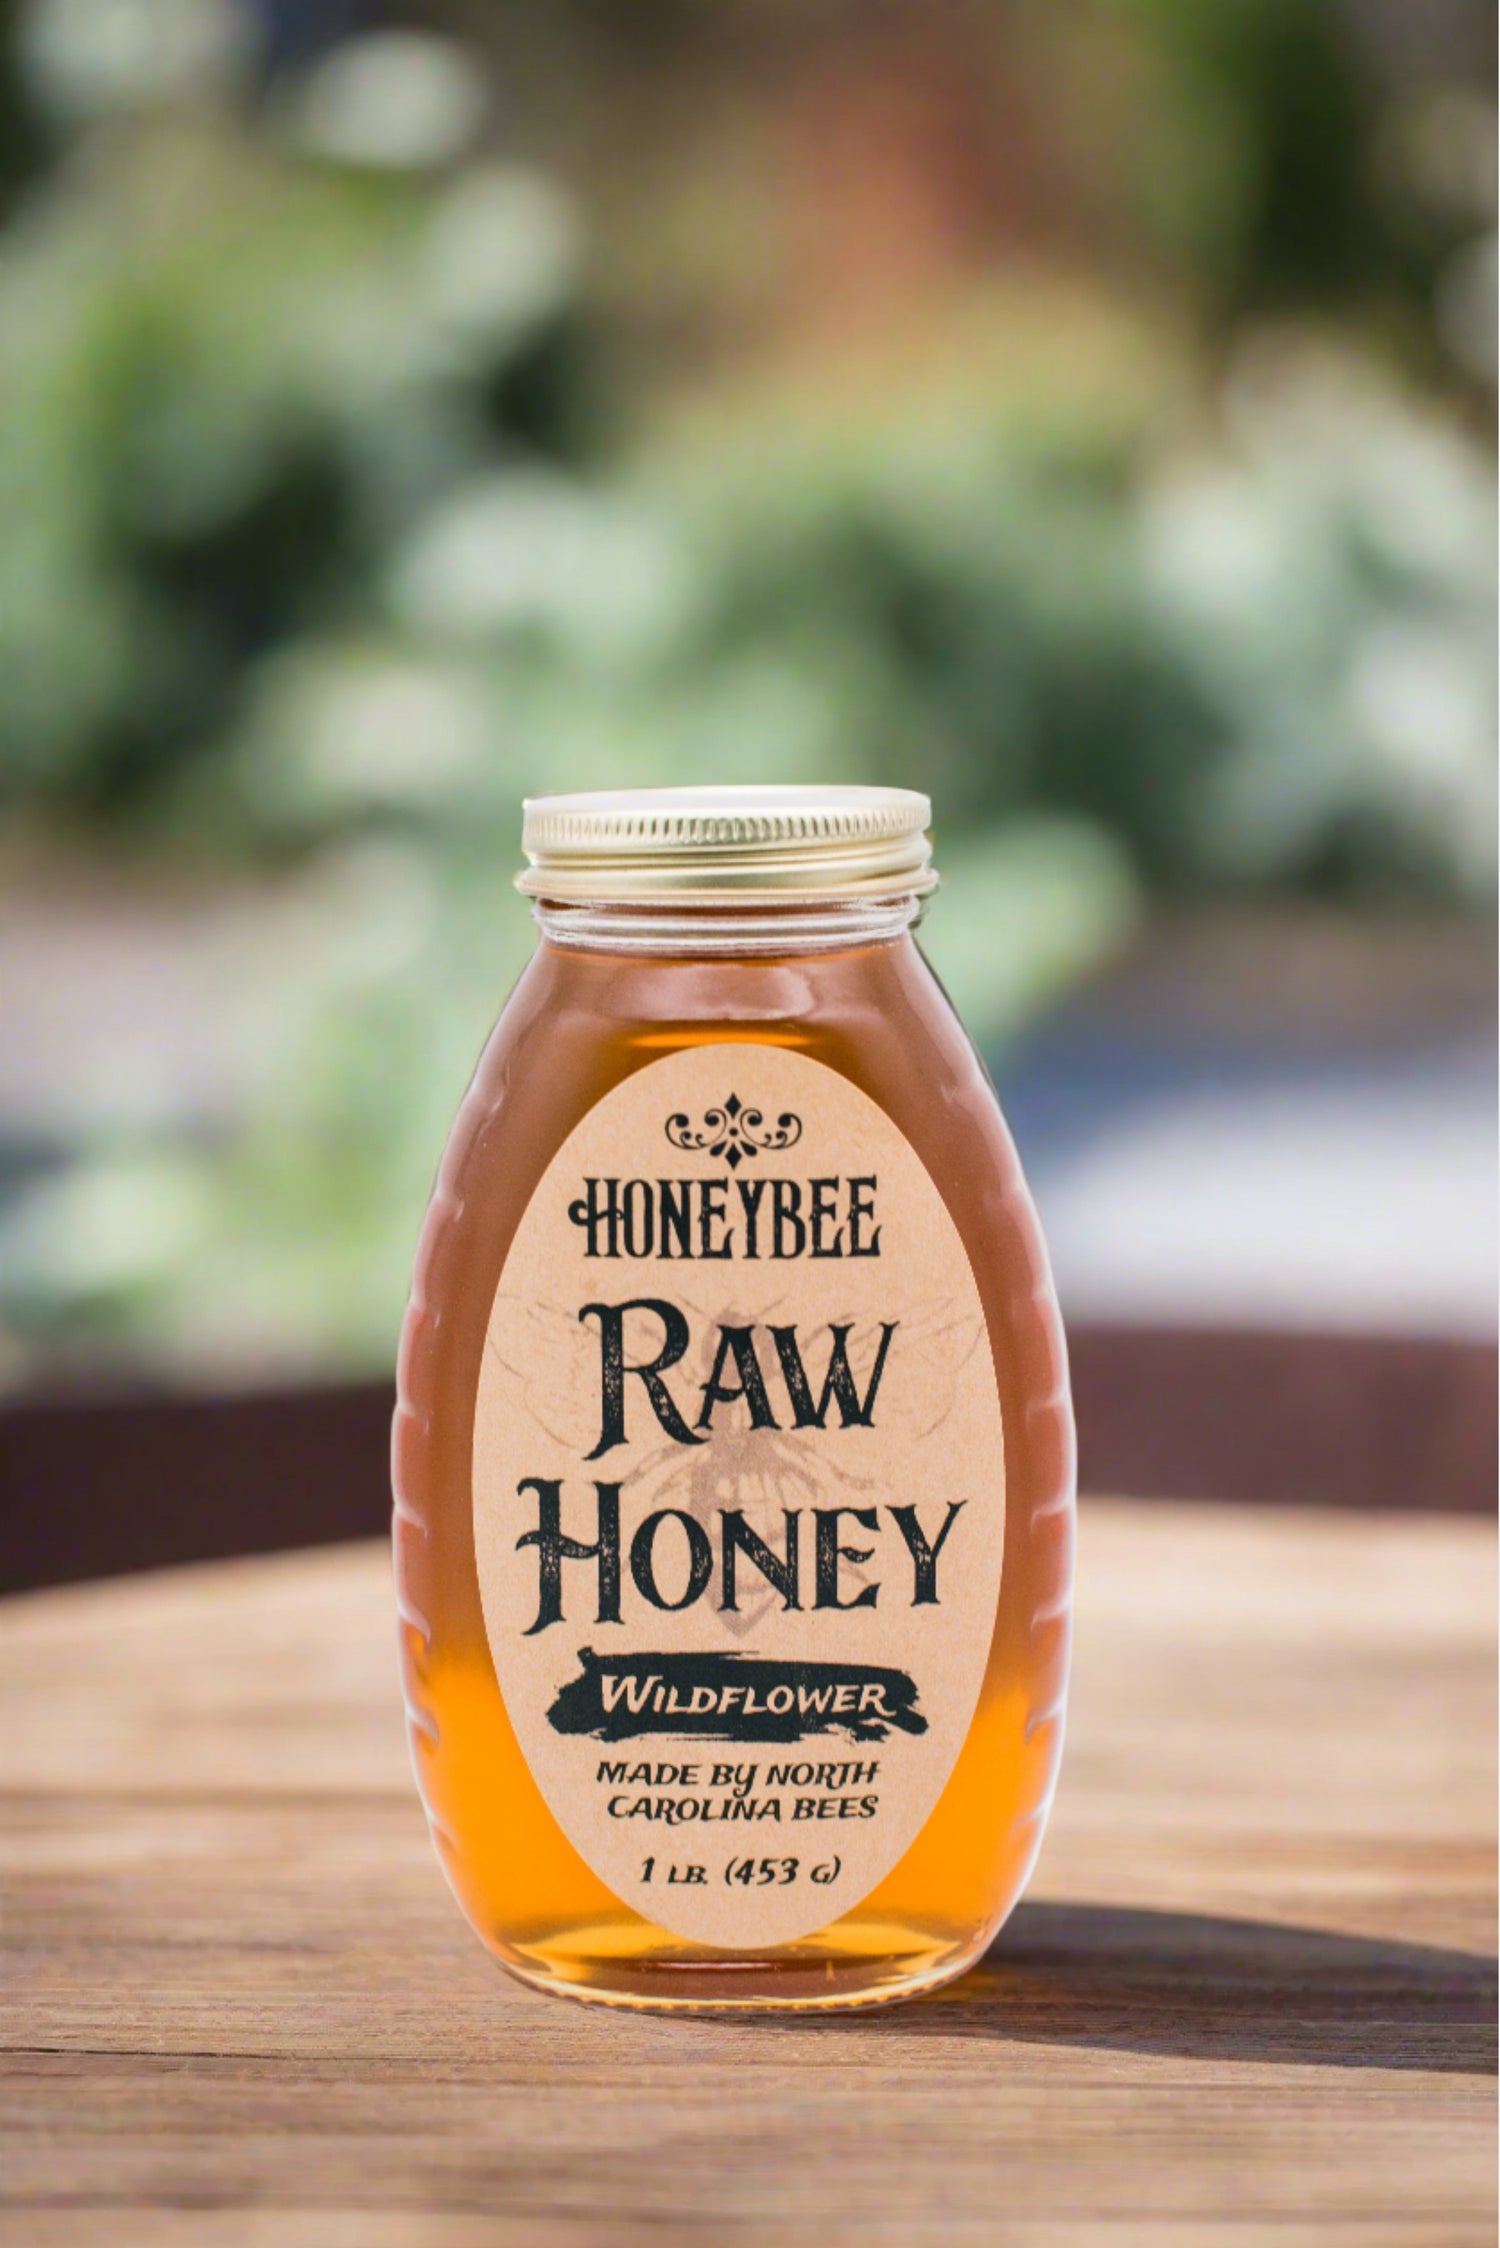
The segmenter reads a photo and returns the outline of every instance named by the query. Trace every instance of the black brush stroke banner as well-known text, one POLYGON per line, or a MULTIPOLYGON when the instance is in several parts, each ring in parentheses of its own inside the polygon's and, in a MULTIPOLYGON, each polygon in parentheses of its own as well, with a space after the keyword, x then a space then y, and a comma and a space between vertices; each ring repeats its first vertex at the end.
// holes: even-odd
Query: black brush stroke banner
POLYGON ((909 1675, 896 1669, 849 1663, 779 1661, 729 1652, 635 1653, 603 1658, 587 1648, 579 1650, 580 1674, 563 1686, 547 1714, 554 1731, 615 1742, 653 1735, 739 1742, 793 1743, 818 1734, 843 1733, 852 1741, 880 1741, 894 1728, 915 1736, 927 1732, 927 1719, 917 1710, 917 1685, 909 1675))

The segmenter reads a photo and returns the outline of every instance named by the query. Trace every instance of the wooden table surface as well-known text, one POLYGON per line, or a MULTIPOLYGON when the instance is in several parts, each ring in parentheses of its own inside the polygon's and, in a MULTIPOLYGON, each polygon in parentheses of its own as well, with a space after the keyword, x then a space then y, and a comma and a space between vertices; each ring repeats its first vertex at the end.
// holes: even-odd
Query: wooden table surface
POLYGON ((1074 1722, 1054 1824, 1031 1893, 983 1966, 947 1993, 872 2017, 744 2024, 618 2016, 531 1996, 499 1974, 460 1921, 432 1859, 409 1779, 397 1700, 385 1551, 364 1545, 32 1596, 0 1605, 0 2100, 0 2238, 31 2248, 78 2242, 386 2248, 503 2244, 1005 2243, 1005 2248, 1269 2242, 1448 2248, 1494 2241, 1493 1534, 1477 1522, 1094 1503, 1083 1514, 1074 1722))

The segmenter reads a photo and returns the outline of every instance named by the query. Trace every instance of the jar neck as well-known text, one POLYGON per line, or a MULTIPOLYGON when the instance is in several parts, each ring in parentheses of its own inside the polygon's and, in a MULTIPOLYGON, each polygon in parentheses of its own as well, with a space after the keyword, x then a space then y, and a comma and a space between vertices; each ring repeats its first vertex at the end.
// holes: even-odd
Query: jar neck
POLYGON ((532 911, 544 940, 559 947, 658 957, 767 957, 823 953, 898 940, 919 922, 926 898, 908 893, 871 899, 736 903, 730 895, 713 904, 589 902, 565 903, 537 897, 532 911))

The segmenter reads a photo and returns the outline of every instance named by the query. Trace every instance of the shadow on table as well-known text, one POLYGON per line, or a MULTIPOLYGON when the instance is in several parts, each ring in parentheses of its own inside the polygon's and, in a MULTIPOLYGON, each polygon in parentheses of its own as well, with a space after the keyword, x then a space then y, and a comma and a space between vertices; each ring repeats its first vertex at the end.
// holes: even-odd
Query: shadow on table
POLYGON ((984 1961, 952 1989, 894 2017, 909 2029, 1044 2044, 1088 2046, 1185 2057, 1482 2074, 1496 2070, 1497 1972, 1493 1960, 1461 1951, 1202 1915, 1034 1901, 1020 1906, 984 1961))

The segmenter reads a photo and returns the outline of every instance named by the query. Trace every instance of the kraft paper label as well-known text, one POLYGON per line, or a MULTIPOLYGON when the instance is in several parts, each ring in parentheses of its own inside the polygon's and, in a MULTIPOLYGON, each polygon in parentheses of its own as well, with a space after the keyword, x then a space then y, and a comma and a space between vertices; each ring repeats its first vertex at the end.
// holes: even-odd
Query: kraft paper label
POLYGON ((995 1375, 978 1293, 959 1234, 922 1162, 877 1105, 832 1069, 784 1047, 736 1042, 687 1049, 651 1063, 606 1095, 563 1143, 531 1199, 506 1258, 490 1317, 477 1399, 473 1465, 475 1547, 484 1616, 498 1683, 523 1752, 553 1814, 584 1860, 622 1901, 679 1936, 730 1949, 788 1943, 842 1916, 871 1891, 910 1846, 942 1793, 973 1718, 994 1628, 1003 1549, 1004 1455, 995 1375))

